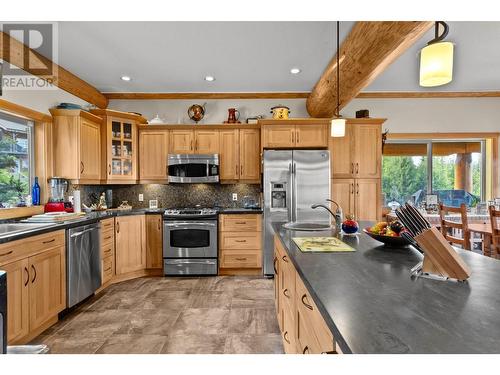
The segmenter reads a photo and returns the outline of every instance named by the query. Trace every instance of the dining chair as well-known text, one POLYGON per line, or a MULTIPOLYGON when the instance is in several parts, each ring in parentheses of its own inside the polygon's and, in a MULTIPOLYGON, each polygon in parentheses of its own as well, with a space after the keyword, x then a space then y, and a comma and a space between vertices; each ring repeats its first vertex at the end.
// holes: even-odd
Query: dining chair
POLYGON ((446 240, 452 244, 462 245, 462 249, 471 250, 470 233, 468 229, 467 214, 467 210, 466 205, 462 203, 460 207, 444 206, 441 202, 439 205, 439 213, 440 217, 441 231, 446 240), (447 220, 446 217, 450 213, 456 213, 460 214, 461 222, 458 222, 447 220), (456 236, 458 230, 461 232, 461 238, 456 236))
POLYGON ((491 240, 491 257, 498 258, 500 254, 500 222, 499 224, 500 216, 500 210, 496 210, 494 206, 489 206, 489 210, 491 226, 492 233, 491 240))

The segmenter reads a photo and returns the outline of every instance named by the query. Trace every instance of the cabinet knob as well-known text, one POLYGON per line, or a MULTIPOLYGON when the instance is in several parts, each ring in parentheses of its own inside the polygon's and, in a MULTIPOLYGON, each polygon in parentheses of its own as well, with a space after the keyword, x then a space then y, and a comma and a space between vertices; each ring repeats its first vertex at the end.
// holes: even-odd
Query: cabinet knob
POLYGON ((307 298, 307 295, 305 294, 303 294, 303 297, 302 295, 301 300, 304 306, 309 309, 312 310, 313 310, 312 304, 311 306, 310 304, 306 302, 307 298))
POLYGON ((28 285, 29 281, 29 272, 27 267, 24 267, 24 269, 26 276, 26 282, 24 284, 25 288, 28 285))

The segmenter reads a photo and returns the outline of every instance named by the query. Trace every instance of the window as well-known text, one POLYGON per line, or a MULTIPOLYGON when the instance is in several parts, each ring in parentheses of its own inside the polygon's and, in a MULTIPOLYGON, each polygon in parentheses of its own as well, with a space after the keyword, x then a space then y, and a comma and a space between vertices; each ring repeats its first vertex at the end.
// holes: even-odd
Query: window
POLYGON ((5 208, 21 206, 25 205, 26 196, 30 194, 30 190, 32 178, 33 154, 33 122, 1 112, 0 113, 0 208, 5 208))
POLYGON ((425 201, 427 194, 437 194, 439 201, 448 206, 459 206, 464 202, 469 208, 486 199, 487 162, 486 139, 437 140, 422 140, 408 141, 391 140, 384 146, 383 159, 382 186, 386 206, 390 201, 396 201, 402 204, 410 200, 417 205, 425 201))

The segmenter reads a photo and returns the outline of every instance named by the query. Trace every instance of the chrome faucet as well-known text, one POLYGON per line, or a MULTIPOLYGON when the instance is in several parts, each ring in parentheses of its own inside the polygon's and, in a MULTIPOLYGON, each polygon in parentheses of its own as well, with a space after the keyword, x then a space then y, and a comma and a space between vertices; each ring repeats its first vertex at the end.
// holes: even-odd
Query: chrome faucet
POLYGON ((332 200, 328 199, 325 200, 332 203, 336 206, 335 214, 328 206, 321 204, 314 204, 310 207, 313 209, 319 208, 320 207, 326 210, 334 217, 335 221, 335 226, 336 230, 340 233, 341 227, 341 225, 343 221, 343 213, 341 208, 339 204, 336 202, 332 200))

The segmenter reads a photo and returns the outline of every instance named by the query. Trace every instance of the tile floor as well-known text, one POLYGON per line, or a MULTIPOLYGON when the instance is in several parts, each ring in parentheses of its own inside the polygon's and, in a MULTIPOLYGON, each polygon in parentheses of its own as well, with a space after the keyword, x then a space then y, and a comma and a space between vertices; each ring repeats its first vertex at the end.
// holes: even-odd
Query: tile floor
POLYGON ((136 279, 112 285, 99 295, 91 298, 33 341, 49 345, 52 353, 231 353, 237 354, 252 353, 284 353, 276 317, 273 296, 273 281, 264 278, 219 276, 207 278, 169 278, 157 277, 136 279))

